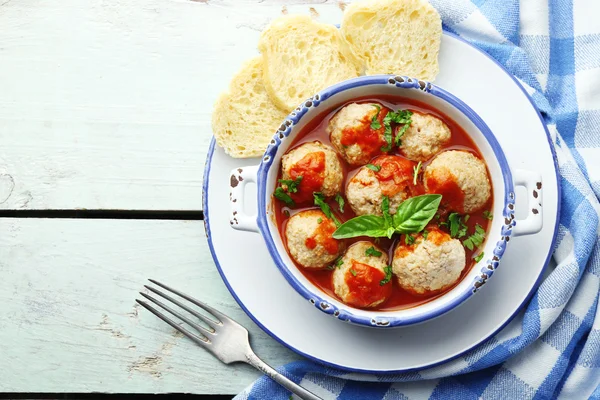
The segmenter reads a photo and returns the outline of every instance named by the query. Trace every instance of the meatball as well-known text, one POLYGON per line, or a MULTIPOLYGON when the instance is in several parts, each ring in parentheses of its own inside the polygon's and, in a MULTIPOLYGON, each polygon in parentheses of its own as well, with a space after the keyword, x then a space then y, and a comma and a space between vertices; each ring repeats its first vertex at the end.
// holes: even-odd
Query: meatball
POLYGON ((336 230, 336 226, 332 220, 328 219, 322 211, 313 209, 300 212, 294 215, 289 219, 285 228, 285 235, 289 252, 292 257, 297 263, 306 268, 323 268, 328 266, 341 254, 344 249, 344 242, 333 239, 332 234, 336 230))
POLYGON ((332 148, 316 141, 303 144, 291 150, 282 157, 282 180, 296 180, 302 176, 296 192, 290 191, 285 183, 281 184, 284 190, 288 190, 291 198, 297 203, 313 203, 313 192, 321 192, 325 197, 330 197, 341 191, 344 177, 342 167, 337 155, 332 148))
POLYGON ((449 128, 443 121, 432 115, 414 112, 411 118, 412 122, 410 126, 402 136, 400 150, 401 154, 413 161, 425 161, 440 151, 449 141, 451 137, 451 133, 449 128))
POLYGON ((360 168, 356 175, 349 180, 346 190, 347 201, 356 215, 383 215, 381 205, 383 196, 389 196, 390 214, 394 214, 399 204, 411 196, 414 163, 401 157, 388 155, 384 155, 373 160, 371 165, 360 168))
POLYGON ((445 208, 461 213, 471 213, 482 209, 490 199, 491 193, 491 186, 484 162, 470 152, 453 150, 438 154, 427 167, 424 174, 424 182, 427 192, 443 195, 442 203, 445 208))
POLYGON ((416 235, 414 244, 406 245, 404 241, 400 241, 394 252, 392 264, 393 272, 397 279, 398 284, 404 289, 412 293, 420 295, 429 294, 434 294, 451 286, 457 281, 466 265, 466 257, 464 248, 458 239, 452 239, 450 235, 436 228, 429 230, 426 240, 422 234, 416 235))
POLYGON ((385 107, 374 103, 367 103, 363 104, 353 103, 344 107, 331 119, 327 128, 331 142, 342 157, 351 165, 363 165, 367 163, 374 157, 383 153, 382 148, 388 145, 385 139, 384 134, 385 130, 383 120, 388 111, 385 107))
POLYGON ((350 246, 342 258, 342 264, 334 270, 333 277, 334 292, 343 302, 349 305, 362 308, 375 307, 381 304, 391 295, 392 288, 391 279, 382 285, 382 281, 386 278, 386 271, 388 260, 387 254, 371 242, 367 241, 359 241, 350 246))

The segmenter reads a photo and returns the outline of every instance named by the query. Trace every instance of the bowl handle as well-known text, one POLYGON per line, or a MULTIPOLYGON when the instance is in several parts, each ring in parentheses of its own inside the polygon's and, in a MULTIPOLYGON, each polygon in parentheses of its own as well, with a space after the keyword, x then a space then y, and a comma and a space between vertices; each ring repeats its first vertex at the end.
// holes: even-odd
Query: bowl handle
POLYGON ((540 173, 524 170, 515 170, 513 173, 515 186, 522 186, 526 188, 528 196, 528 216, 524 219, 516 220, 516 224, 513 229, 512 236, 516 237, 538 233, 542 229, 543 223, 543 205, 542 179, 540 173))
POLYGON ((230 206, 231 210, 230 219, 230 225, 237 230, 253 232, 259 232, 257 221, 257 215, 250 216, 246 214, 244 210, 245 198, 245 187, 247 183, 257 183, 257 174, 259 166, 249 166, 237 168, 231 171, 230 180, 230 206))

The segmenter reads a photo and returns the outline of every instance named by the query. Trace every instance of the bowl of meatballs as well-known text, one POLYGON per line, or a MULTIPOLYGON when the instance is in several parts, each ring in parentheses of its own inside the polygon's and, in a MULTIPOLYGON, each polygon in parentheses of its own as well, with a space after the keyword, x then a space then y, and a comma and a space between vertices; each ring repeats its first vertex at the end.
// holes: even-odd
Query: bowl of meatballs
POLYGON ((482 119, 465 103, 447 91, 432 84, 407 77, 380 75, 355 78, 327 88, 304 102, 283 121, 258 166, 239 168, 231 172, 231 226, 235 229, 261 233, 275 265, 291 286, 313 306, 335 318, 362 326, 386 328, 421 323, 450 311, 480 291, 498 267, 511 238, 540 232, 542 225, 542 181, 539 173, 511 168, 497 139, 482 119), (245 208, 245 183, 257 183, 257 213, 251 216, 245 208), (527 211, 520 220, 515 217, 515 186, 524 186, 527 194, 520 202, 527 211))

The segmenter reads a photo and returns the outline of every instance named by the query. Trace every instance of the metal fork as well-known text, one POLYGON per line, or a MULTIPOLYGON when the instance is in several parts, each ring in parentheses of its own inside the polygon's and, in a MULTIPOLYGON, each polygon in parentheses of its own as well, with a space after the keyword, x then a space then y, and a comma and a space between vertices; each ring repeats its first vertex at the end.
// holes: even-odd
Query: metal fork
POLYGON ((208 329, 198 324, 150 295, 140 292, 141 295, 198 331, 200 335, 195 334, 162 313, 146 302, 138 299, 136 301, 165 322, 211 353, 221 361, 226 364, 237 362, 244 362, 259 370, 284 387, 303 399, 314 400, 322 399, 279 373, 256 356, 250 346, 248 331, 242 326, 219 311, 194 298, 155 280, 149 278, 149 281, 162 288, 173 293, 203 309, 214 316, 216 320, 207 317, 172 297, 151 286, 145 285, 143 286, 153 293, 162 297, 198 318, 208 325, 208 329))

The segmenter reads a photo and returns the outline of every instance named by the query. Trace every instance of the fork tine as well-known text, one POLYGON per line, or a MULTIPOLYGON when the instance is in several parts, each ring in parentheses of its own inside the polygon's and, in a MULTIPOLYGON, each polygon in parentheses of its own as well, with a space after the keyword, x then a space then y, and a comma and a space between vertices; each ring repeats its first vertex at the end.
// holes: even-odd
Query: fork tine
POLYGON ((198 324, 187 317, 177 312, 168 306, 156 299, 144 293, 140 292, 140 295, 151 301, 171 314, 185 322, 192 327, 198 330, 201 330, 210 334, 215 334, 215 329, 211 326, 209 324, 210 330, 198 324))
MULTIPOLYGON (((216 317, 222 321, 220 322, 226 321, 231 323, 238 324, 236 322, 224 314, 208 305, 188 295, 170 287, 153 279, 149 279, 149 281, 185 299, 202 308, 216 317)), ((146 287, 150 289, 147 285, 146 287)))
POLYGON ((210 343, 207 338, 202 338, 192 333, 183 327, 178 324, 174 321, 150 305, 143 301, 136 299, 136 302, 148 310, 168 324, 186 336, 197 344, 207 349, 211 349, 209 348, 210 343))
POLYGON ((160 291, 153 287, 146 285, 144 287, 156 294, 177 305, 191 314, 195 316, 205 322, 214 332, 215 326, 220 324, 220 322, 214 320, 194 310, 188 306, 184 304, 178 300, 160 291))

